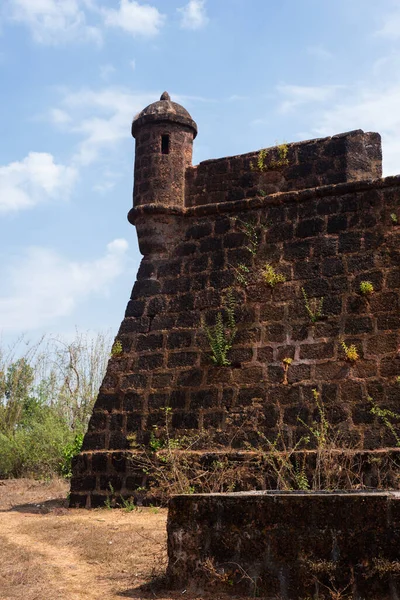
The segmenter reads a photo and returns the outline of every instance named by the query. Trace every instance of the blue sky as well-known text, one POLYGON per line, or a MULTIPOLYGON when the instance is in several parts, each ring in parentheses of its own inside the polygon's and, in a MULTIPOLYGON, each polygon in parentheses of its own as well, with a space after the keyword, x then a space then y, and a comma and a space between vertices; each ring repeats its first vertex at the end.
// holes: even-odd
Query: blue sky
POLYGON ((152 0, 148 2, 128 0, 0 0, 0 136, 0 332, 6 343, 24 334, 32 340, 46 332, 70 336, 74 330, 117 330, 130 294, 140 259, 134 230, 125 217, 132 204, 134 142, 129 133, 133 115, 166 91, 189 110, 199 127, 194 153, 194 163, 210 158, 242 153, 282 142, 319 137, 359 128, 381 132, 383 139, 385 175, 400 173, 400 0, 279 0, 152 0))

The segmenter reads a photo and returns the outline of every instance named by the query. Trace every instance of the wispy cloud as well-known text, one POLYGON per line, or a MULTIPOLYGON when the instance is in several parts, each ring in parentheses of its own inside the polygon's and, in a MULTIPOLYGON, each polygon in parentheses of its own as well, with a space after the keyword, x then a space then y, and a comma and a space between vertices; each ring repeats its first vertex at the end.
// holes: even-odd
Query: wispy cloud
POLYGON ((227 98, 227 101, 230 102, 238 102, 245 101, 249 100, 249 96, 241 95, 237 94, 233 94, 227 98))
POLYGON ((333 58, 333 54, 324 47, 325 46, 319 45, 312 45, 314 46, 309 46, 307 49, 307 53, 311 56, 315 57, 322 60, 328 60, 332 58, 333 58))
POLYGON ((102 89, 87 88, 77 91, 65 91, 60 110, 64 111, 69 117, 68 130, 81 136, 82 140, 79 144, 78 149, 73 158, 73 163, 77 165, 88 165, 99 159, 104 151, 108 151, 117 145, 121 140, 130 138, 130 129, 129 125, 134 115, 160 96, 156 93, 133 93, 123 88, 107 87, 102 89))
POLYGON ((30 30, 35 41, 42 44, 56 45, 72 41, 90 41, 100 44, 102 40, 101 31, 96 27, 88 25, 85 12, 82 7, 86 4, 86 0, 8 0, 7 8, 9 19, 26 25, 30 30))
POLYGON ((7 296, 0 297, 0 330, 10 332, 18 332, 38 329, 52 323, 58 318, 70 315, 80 303, 90 296, 108 293, 113 282, 124 270, 128 245, 126 239, 116 239, 107 245, 106 251, 102 257, 91 261, 72 261, 58 254, 51 249, 40 247, 32 247, 27 249, 22 256, 7 262, 1 273, 1 278, 9 292, 7 296))
POLYGON ((186 6, 177 9, 181 15, 181 19, 180 24, 182 28, 187 29, 194 30, 199 29, 205 26, 209 21, 209 20, 206 14, 205 4, 205 0, 190 0, 186 6))
POLYGON ((215 98, 203 96, 174 93, 172 92, 171 96, 173 101, 180 103, 186 106, 187 105, 193 102, 204 103, 215 103, 219 101, 215 98))
POLYGON ((58 108, 53 108, 52 110, 51 108, 49 113, 51 122, 57 125, 64 125, 71 121, 71 117, 68 114, 68 113, 58 108))
POLYGON ((75 168, 55 163, 54 158, 51 154, 32 152, 21 161, 8 164, 0 167, 0 214, 11 213, 31 208, 36 205, 51 200, 59 200, 63 198, 67 198, 77 178, 77 172, 75 168))
MULTIPOLYGON (((63 129, 80 136, 81 140, 71 162, 78 167, 88 165, 102 158, 105 151, 109 152, 116 148, 122 141, 131 139, 130 124, 135 115, 149 104, 158 100, 161 92, 133 92, 126 88, 114 86, 106 86, 102 88, 84 88, 76 91, 60 88, 59 92, 63 96, 58 107, 53 108, 50 112, 50 121, 58 125, 62 125, 63 129)), ((172 93, 172 99, 188 107, 194 103, 214 103, 216 99, 172 93)))
POLYGON ((279 106, 279 112, 283 113, 287 113, 296 108, 302 105, 313 103, 320 103, 332 99, 339 89, 343 89, 343 86, 337 85, 306 86, 292 85, 288 85, 278 85, 277 90, 280 95, 284 97, 279 106))
POLYGON ((277 108, 282 114, 296 107, 304 129, 307 122, 311 125, 308 131, 303 131, 300 138, 327 136, 359 128, 365 131, 376 131, 382 135, 384 175, 400 174, 400 113, 398 109, 400 105, 400 77, 395 78, 393 74, 398 71, 392 68, 398 59, 390 56, 377 61, 376 68, 372 69, 372 76, 369 82, 357 82, 352 85, 342 86, 323 86, 319 88, 311 87, 285 86, 279 90, 291 98, 283 101, 277 108), (313 107, 312 112, 307 109, 310 103, 313 107))
POLYGON ((382 21, 382 25, 380 29, 376 31, 376 35, 379 36, 390 39, 400 39, 400 6, 396 2, 397 6, 393 10, 389 12, 384 16, 382 21))
POLYGON ((105 25, 111 27, 116 27, 124 30, 134 36, 152 37, 157 35, 160 31, 165 22, 166 17, 155 7, 145 4, 141 4, 133 0, 120 0, 119 9, 102 9, 103 16, 105 25))
POLYGON ((108 63, 107 64, 101 65, 100 68, 100 76, 104 81, 108 81, 113 74, 114 74, 116 70, 114 66, 112 64, 108 63))
POLYGON ((400 104, 400 83, 386 85, 380 88, 369 86, 356 87, 348 91, 345 98, 341 98, 329 108, 325 108, 318 114, 314 116, 315 127, 314 132, 319 135, 329 135, 357 128, 381 133, 383 140, 384 170, 386 175, 400 173, 400 113, 398 108, 400 104))
POLYGON ((93 187, 93 190, 102 194, 106 193, 113 189, 118 181, 121 177, 121 173, 113 171, 107 168, 102 174, 101 178, 99 179, 93 187))

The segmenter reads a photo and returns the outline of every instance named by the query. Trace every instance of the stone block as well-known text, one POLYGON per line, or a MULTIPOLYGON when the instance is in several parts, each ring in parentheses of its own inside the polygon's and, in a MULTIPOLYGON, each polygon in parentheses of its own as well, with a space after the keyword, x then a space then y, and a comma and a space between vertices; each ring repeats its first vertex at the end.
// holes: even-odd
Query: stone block
MULTIPOLYGON (((168 535, 168 564, 167 575, 169 586, 174 589, 203 589, 212 576, 206 566, 212 564, 217 574, 223 570, 226 579, 233 581, 237 592, 262 595, 266 600, 279 597, 297 600, 312 596, 317 585, 324 581, 334 589, 345 589, 350 586, 355 596, 383 600, 396 600, 399 585, 389 568, 392 561, 398 558, 393 553, 393 541, 399 537, 399 496, 389 492, 376 494, 364 492, 344 494, 339 493, 287 492, 251 492, 234 494, 195 494, 191 496, 176 496, 170 501, 167 527, 168 535), (377 561, 388 566, 387 570, 378 572, 375 567, 377 561)), ((223 579, 215 577, 212 583, 214 594, 229 589, 223 579)))

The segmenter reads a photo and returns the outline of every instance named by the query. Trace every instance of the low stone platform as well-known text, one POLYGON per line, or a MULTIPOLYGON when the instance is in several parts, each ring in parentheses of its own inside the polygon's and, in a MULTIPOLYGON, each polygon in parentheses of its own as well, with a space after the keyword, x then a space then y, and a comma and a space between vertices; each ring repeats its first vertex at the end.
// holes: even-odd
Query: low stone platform
POLYGON ((224 494, 200 494, 176 496, 170 501, 168 521, 168 580, 172 588, 203 587, 209 585, 226 586, 233 594, 244 591, 265 599, 302 600, 313 598, 347 598, 357 600, 397 600, 400 596, 400 492, 259 492, 255 491, 224 494))

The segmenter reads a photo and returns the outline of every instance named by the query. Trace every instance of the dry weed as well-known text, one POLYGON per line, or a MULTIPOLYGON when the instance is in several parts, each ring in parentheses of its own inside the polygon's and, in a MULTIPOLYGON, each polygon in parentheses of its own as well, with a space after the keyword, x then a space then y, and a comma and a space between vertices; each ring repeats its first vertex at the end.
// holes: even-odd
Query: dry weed
POLYGON ((54 588, 49 580, 49 574, 48 570, 42 561, 42 557, 33 549, 31 550, 23 549, 19 546, 11 542, 1 534, 0 539, 1 556, 0 567, 0 597, 4 600, 39 600, 45 597, 57 597, 54 593, 54 588))
POLYGON ((34 505, 29 508, 34 511, 36 505, 37 512, 43 512, 45 507, 49 510, 55 507, 60 507, 67 506, 67 496, 69 489, 69 483, 66 479, 56 478, 46 481, 41 481, 25 478, 0 481, 0 511, 14 509, 23 511, 25 505, 34 505))
POLYGON ((84 562, 94 565, 100 565, 104 574, 113 575, 124 573, 134 574, 145 579, 151 574, 153 567, 163 561, 166 554, 166 533, 165 529, 166 511, 161 509, 159 514, 155 514, 149 509, 141 509, 141 512, 127 514, 120 510, 106 511, 93 511, 89 513, 68 516, 64 518, 55 519, 50 515, 37 522, 31 522, 25 526, 25 531, 34 538, 60 548, 61 552, 63 547, 72 548, 84 562))

